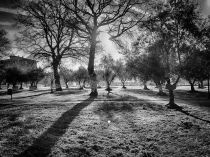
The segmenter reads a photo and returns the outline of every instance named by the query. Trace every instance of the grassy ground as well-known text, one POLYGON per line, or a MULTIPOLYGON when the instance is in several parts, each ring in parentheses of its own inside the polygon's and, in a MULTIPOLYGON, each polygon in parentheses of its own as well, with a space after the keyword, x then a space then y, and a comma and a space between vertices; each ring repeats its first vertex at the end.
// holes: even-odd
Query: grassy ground
POLYGON ((71 89, 51 94, 49 89, 42 89, 38 91, 30 91, 24 90, 13 95, 13 101, 10 101, 10 96, 6 95, 4 91, 0 91, 0 155, 4 157, 16 156, 39 157, 45 156, 58 157, 79 157, 85 156, 112 157, 124 156, 127 157, 151 157, 155 156, 162 157, 191 157, 200 156, 206 157, 210 156, 210 101, 206 99, 206 89, 196 93, 192 93, 186 92, 190 87, 179 87, 175 93, 175 102, 184 108, 178 111, 166 109, 165 105, 168 101, 168 96, 156 96, 157 89, 151 87, 149 91, 143 90, 138 87, 129 87, 125 90, 120 87, 116 87, 108 97, 103 88, 99 90, 99 96, 96 98, 89 98, 89 89, 83 90, 71 89))

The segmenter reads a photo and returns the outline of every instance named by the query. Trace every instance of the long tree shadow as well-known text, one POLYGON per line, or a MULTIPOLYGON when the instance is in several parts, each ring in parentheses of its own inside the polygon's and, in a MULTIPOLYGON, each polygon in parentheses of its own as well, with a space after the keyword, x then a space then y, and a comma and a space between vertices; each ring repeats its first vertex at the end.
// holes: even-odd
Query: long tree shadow
MULTIPOLYGON (((152 103, 148 100, 142 100, 144 101, 146 105, 145 108, 150 108, 154 110, 162 110, 166 107, 161 106, 163 105, 159 105, 156 103, 152 103)), ((181 107, 174 110, 181 112, 186 115, 194 118, 205 122, 210 124, 210 120, 203 119, 199 117, 189 113, 188 111, 183 110, 183 108, 181 107)), ((129 96, 131 99, 133 97, 134 100, 136 98, 137 100, 139 99, 135 97, 135 96, 129 96)), ((154 101, 157 102, 157 100, 154 101)))
POLYGON ((44 157, 48 156, 51 150, 51 149, 63 134, 65 134, 66 131, 71 123, 79 114, 81 110, 82 110, 89 105, 94 101, 95 97, 90 97, 82 102, 75 105, 74 107, 62 114, 62 116, 48 129, 38 138, 36 139, 30 147, 20 154, 16 155, 16 157, 31 157, 29 156, 36 157, 44 157))
POLYGON ((30 98, 34 97, 41 96, 41 95, 50 94, 50 92, 46 92, 44 93, 36 94, 27 96, 19 97, 15 97, 15 99, 19 99, 28 98, 32 97, 30 98))
POLYGON ((210 120, 203 119, 197 116, 191 114, 187 111, 185 111, 181 108, 177 109, 176 110, 181 112, 189 116, 194 118, 205 122, 209 124, 210 124, 210 120))

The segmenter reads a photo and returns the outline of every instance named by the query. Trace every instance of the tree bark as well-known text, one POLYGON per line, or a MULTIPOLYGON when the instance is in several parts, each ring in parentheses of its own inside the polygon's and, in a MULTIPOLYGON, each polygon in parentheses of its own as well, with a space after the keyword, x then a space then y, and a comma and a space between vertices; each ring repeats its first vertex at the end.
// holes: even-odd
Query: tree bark
POLYGON ((54 77, 55 81, 56 91, 62 91, 62 88, 60 82, 60 76, 58 72, 58 68, 59 62, 54 62, 53 65, 54 77))
POLYGON ((109 91, 113 90, 110 88, 110 82, 109 81, 105 81, 107 82, 107 86, 106 90, 109 91))
POLYGON ((210 85, 209 80, 210 82, 209 75, 208 78, 208 99, 210 99, 210 85))
POLYGON ((84 79, 83 84, 83 88, 85 88, 86 81, 84 79))
POLYGON ((88 72, 90 76, 90 82, 91 82, 93 83, 90 83, 91 91, 92 92, 88 95, 92 96, 96 96, 98 95, 97 86, 95 87, 93 82, 95 81, 97 81, 97 79, 96 75, 94 71, 94 65, 95 53, 97 42, 96 44, 97 33, 96 35, 96 30, 94 30, 91 36, 91 43, 89 56, 88 71, 88 72))
POLYGON ((173 107, 174 103, 175 105, 174 98, 173 90, 169 90, 169 105, 170 103, 173 107))
POLYGON ((160 84, 158 85, 159 91, 157 95, 164 96, 167 94, 163 92, 163 88, 162 84, 160 84))
POLYGON ((66 87, 68 90, 69 86, 68 88, 68 82, 65 82, 66 87))
POLYGON ((82 90, 83 89, 83 85, 81 83, 81 79, 79 82, 79 89, 82 90))
POLYGON ((22 81, 20 84, 20 88, 18 89, 23 89, 22 85, 23 83, 22 81))
POLYGON ((14 82, 13 83, 13 87, 17 86, 16 85, 16 81, 14 82))
POLYGON ((3 79, 0 79, 0 89, 2 89, 1 85, 3 81, 3 79))
POLYGON ((193 92, 195 92, 194 84, 190 82, 191 90, 193 92))
POLYGON ((182 107, 181 107, 176 104, 175 104, 174 100, 174 96, 173 92, 176 88, 176 86, 180 78, 180 77, 179 75, 176 81, 173 85, 170 84, 170 80, 167 81, 167 85, 166 86, 169 91, 169 102, 166 106, 171 109, 182 109, 182 107))
POLYGON ((125 84, 125 82, 123 81, 121 81, 123 86, 122 88, 126 89, 125 84))
POLYGON ((201 79, 201 88, 204 88, 203 79, 201 79))
POLYGON ((147 86, 146 82, 148 81, 144 81, 143 83, 144 87, 144 90, 149 90, 147 87, 147 86))

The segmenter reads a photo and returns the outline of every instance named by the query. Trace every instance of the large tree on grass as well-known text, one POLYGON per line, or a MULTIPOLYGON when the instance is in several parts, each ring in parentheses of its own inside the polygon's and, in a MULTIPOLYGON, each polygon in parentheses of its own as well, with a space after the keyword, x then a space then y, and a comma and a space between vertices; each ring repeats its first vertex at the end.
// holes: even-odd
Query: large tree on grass
POLYGON ((60 74, 63 78, 64 81, 66 85, 66 88, 69 88, 68 83, 69 82, 73 82, 74 80, 74 71, 71 69, 69 69, 65 67, 61 67, 60 70, 60 74))
POLYGON ((128 68, 127 68, 125 63, 124 63, 122 59, 120 59, 116 61, 114 66, 113 68, 115 73, 120 80, 122 84, 122 88, 126 89, 124 88, 126 88, 125 86, 125 82, 132 77, 129 75, 128 68))
POLYGON ((6 74, 5 79, 6 77, 6 82, 9 84, 7 85, 12 84, 14 88, 18 82, 21 75, 21 71, 17 68, 15 67, 10 68, 6 69, 6 74))
POLYGON ((106 90, 111 91, 112 89, 110 87, 111 83, 112 83, 116 76, 116 74, 114 70, 115 61, 111 55, 112 54, 105 54, 107 55, 103 55, 101 58, 99 66, 103 72, 103 78, 106 83, 107 87, 106 90))
MULTIPOLYGON (((169 59, 172 57, 165 56, 164 49, 164 45, 166 50, 166 41, 163 45, 163 40, 161 39, 159 39, 149 45, 147 48, 148 58, 148 62, 145 64, 148 64, 151 68, 151 72, 150 70, 151 76, 151 78, 155 83, 157 87, 158 85, 159 91, 158 95, 165 95, 165 93, 163 91, 162 87, 166 80, 166 76, 170 70, 170 67, 174 66, 176 65, 172 64, 173 62, 173 60, 170 60, 171 65, 169 66, 169 59)), ((170 40, 168 44, 171 45, 170 42, 171 44, 170 40)))
POLYGON ((80 86, 80 89, 83 89, 85 87, 85 83, 89 80, 89 77, 87 69, 86 69, 82 66, 81 65, 78 69, 78 70, 75 71, 74 74, 75 81, 79 81, 78 82, 80 86))
MULTIPOLYGON (((76 29, 79 36, 85 39, 88 39, 90 44, 89 56, 88 67, 88 71, 91 78, 94 82, 96 76, 94 70, 94 62, 97 44, 98 44, 97 38, 102 30, 106 32, 110 35, 113 40, 135 27, 142 19, 145 15, 145 8, 146 0, 115 0, 117 1, 109 0, 96 0, 98 1, 92 0, 65 0, 64 4, 67 9, 75 15, 75 19, 77 22, 76 29)), ((89 95, 98 95, 96 87, 93 92, 89 95)))
POLYGON ((126 65, 127 63, 128 71, 130 75, 131 76, 136 79, 137 78, 141 81, 143 82, 144 88, 146 90, 148 90, 147 86, 147 82, 151 79, 151 67, 148 63, 148 58, 146 54, 133 58, 130 58, 128 59, 126 65))
MULTIPOLYGON (((183 44, 190 44, 193 37, 199 35, 199 30, 197 26, 199 19, 200 21, 197 4, 193 1, 189 0, 168 0, 167 5, 163 5, 161 1, 157 1, 149 18, 141 27, 145 28, 150 31, 155 33, 162 41, 163 46, 162 51, 166 59, 166 63, 168 63, 168 75, 174 73, 176 64, 174 64, 178 62, 181 67, 182 63, 182 59, 184 55, 180 50, 183 44)), ((173 90, 170 89, 169 95, 170 99, 169 107, 175 107, 174 99, 173 90)), ((179 76, 176 82, 172 85, 176 86, 180 77, 179 76)), ((170 86, 170 82, 168 80, 169 84, 170 86)))
POLYGON ((28 79, 30 83, 31 86, 33 87, 37 87, 39 81, 41 81, 46 75, 44 71, 45 70, 41 68, 37 68, 37 69, 32 70, 27 73, 28 79))
POLYGON ((199 50, 193 49, 195 50, 190 50, 193 51, 191 54, 186 57, 180 69, 180 70, 182 77, 186 79, 189 83, 191 87, 191 91, 194 92, 195 92, 195 90, 194 86, 195 82, 202 78, 203 78, 207 77, 206 72, 206 63, 205 65, 206 60, 202 57, 202 52, 199 51, 199 50))
POLYGON ((56 87, 56 91, 62 90, 60 83, 60 76, 58 70, 58 68, 61 62, 62 58, 66 58, 69 57, 75 59, 79 59, 85 56, 86 52, 85 48, 87 45, 84 40, 79 39, 74 26, 75 24, 72 18, 72 12, 67 12, 66 8, 62 4, 62 0, 38 0, 30 1, 24 0, 20 0, 18 5, 20 13, 17 19, 18 24, 22 30, 17 40, 19 48, 23 50, 33 56, 44 60, 50 62, 53 68, 54 75, 56 87), (66 23, 67 19, 71 22, 71 27, 66 27, 66 23))
POLYGON ((110 86, 112 82, 113 82, 117 75, 115 74, 114 70, 110 69, 112 68, 108 68, 104 70, 103 74, 103 78, 105 81, 107 85, 107 88, 104 90, 107 90, 109 92, 112 90, 110 86))

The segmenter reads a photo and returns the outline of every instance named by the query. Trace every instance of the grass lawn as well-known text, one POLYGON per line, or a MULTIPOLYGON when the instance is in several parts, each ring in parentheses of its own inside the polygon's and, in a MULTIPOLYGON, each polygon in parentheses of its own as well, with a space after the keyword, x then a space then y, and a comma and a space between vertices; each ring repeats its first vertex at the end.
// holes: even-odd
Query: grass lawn
POLYGON ((196 157, 210 157, 210 102, 207 98, 207 89, 203 89, 196 93, 192 93, 188 92, 189 86, 178 87, 175 93, 175 102, 184 109, 180 110, 176 110, 168 109, 164 106, 168 103, 168 96, 157 96, 157 91, 154 87, 150 87, 151 91, 143 90, 139 87, 130 87, 126 89, 119 87, 114 87, 112 93, 108 96, 104 88, 99 89, 99 96, 96 98, 89 98, 90 89, 80 90, 72 88, 51 94, 49 88, 45 88, 35 91, 22 90, 13 95, 13 101, 10 100, 10 96, 6 95, 4 90, 0 90, 0 157, 10 157, 15 156, 24 157, 85 157, 89 156, 104 157, 196 157))

